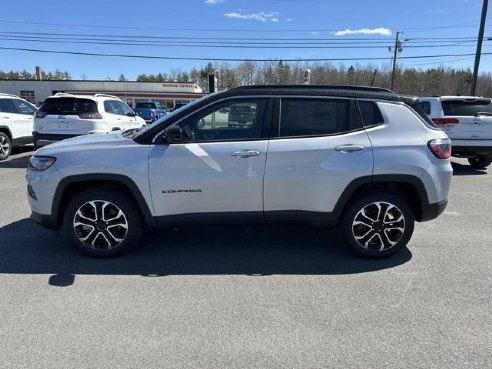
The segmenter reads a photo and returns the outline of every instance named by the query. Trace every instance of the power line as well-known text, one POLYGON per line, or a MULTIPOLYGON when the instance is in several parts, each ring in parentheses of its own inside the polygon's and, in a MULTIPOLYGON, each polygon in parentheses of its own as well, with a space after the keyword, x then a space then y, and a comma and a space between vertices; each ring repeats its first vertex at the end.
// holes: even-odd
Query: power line
MULTIPOLYGON (((147 30, 178 31, 218 32, 261 32, 274 33, 285 32, 289 33, 296 32, 335 32, 341 29, 320 29, 315 27, 307 29, 225 29, 203 28, 179 28, 157 27, 146 27, 124 26, 95 25, 83 24, 74 24, 54 23, 30 21, 7 20, 3 19, 0 23, 15 24, 24 24, 48 26, 69 27, 97 28, 102 29, 124 29, 147 30)), ((471 21, 452 25, 421 27, 389 27, 392 29, 398 29, 406 31, 410 30, 415 31, 425 31, 435 29, 473 28, 471 27, 476 27, 476 21, 471 21)))
MULTIPOLYGON (((348 61, 389 60, 387 57, 369 57, 347 58, 308 58, 304 59, 300 58, 294 59, 283 58, 269 59, 239 58, 213 58, 191 57, 179 57, 161 56, 141 55, 119 54, 113 54, 95 53, 68 51, 48 50, 24 48, 0 47, 0 50, 10 50, 30 52, 40 53, 59 54, 74 55, 89 56, 110 57, 144 59, 171 60, 207 61, 215 61, 242 62, 246 61, 261 62, 277 62, 281 60, 285 62, 311 62, 348 61)), ((437 58, 467 56, 472 56, 475 54, 442 54, 440 55, 430 55, 408 56, 400 57, 399 59, 411 60, 412 59, 437 58)), ((492 52, 486 52, 482 55, 491 55, 492 52)))

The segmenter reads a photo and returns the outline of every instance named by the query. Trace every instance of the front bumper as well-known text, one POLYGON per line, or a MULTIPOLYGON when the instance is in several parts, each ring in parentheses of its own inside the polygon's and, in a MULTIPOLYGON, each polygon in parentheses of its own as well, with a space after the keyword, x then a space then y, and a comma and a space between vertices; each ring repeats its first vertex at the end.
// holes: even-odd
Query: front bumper
POLYGON ((58 220, 54 216, 50 215, 39 214, 39 213, 32 211, 31 214, 30 219, 39 224, 45 228, 54 229, 59 229, 60 227, 58 220))

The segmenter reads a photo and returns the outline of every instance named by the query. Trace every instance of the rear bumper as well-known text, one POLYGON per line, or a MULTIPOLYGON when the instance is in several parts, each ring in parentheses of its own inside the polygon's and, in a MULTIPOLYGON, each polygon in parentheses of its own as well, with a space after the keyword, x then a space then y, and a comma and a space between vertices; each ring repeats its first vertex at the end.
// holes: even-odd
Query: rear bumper
POLYGON ((436 218, 444 211, 447 206, 448 200, 446 199, 442 201, 434 204, 427 204, 429 203, 422 204, 422 210, 421 217, 420 221, 428 221, 436 218))
POLYGON ((36 147, 40 147, 48 145, 52 143, 57 142, 62 140, 79 136, 81 135, 76 134, 41 134, 37 132, 33 132, 33 140, 34 144, 36 147))
POLYGON ((457 146, 453 145, 452 148, 452 155, 454 156, 463 157, 486 156, 492 156, 492 146, 457 146))

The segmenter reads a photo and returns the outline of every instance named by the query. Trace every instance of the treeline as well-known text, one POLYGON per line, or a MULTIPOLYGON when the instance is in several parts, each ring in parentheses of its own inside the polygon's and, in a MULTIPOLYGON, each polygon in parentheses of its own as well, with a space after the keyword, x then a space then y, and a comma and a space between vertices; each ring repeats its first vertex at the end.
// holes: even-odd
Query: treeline
MULTIPOLYGON (((206 66, 185 71, 174 69, 168 73, 148 74, 139 74, 136 80, 142 82, 167 82, 172 81, 197 83, 204 91, 208 91, 208 75, 213 74, 218 78, 218 89, 222 90, 245 85, 260 84, 301 84, 305 69, 311 69, 311 84, 336 84, 361 85, 387 88, 390 84, 391 71, 389 66, 361 65, 356 64, 348 66, 325 63, 285 62, 281 61, 261 62, 244 61, 238 64, 224 63, 208 63, 206 66)), ((394 90, 402 94, 423 95, 469 95, 472 73, 470 69, 459 69, 442 67, 424 69, 408 68, 396 68, 394 90)), ((492 96, 492 73, 486 72, 479 75, 477 94, 484 96, 492 96)), ((36 79, 34 74, 25 70, 4 72, 0 70, 0 80, 31 80, 36 79)), ((42 72, 42 79, 47 80, 72 80, 70 73, 57 69, 53 72, 42 72)), ((122 81, 128 81, 122 73, 117 80, 122 81)), ((108 76, 105 80, 113 80, 108 76)), ((87 79, 84 74, 83 79, 87 79)))
MULTIPOLYGON (((208 88, 208 75, 213 74, 218 77, 218 89, 227 89, 243 85, 260 84, 300 84, 303 80, 304 70, 311 69, 311 84, 361 85, 388 88, 390 84, 391 71, 389 66, 385 67, 370 65, 340 65, 336 66, 329 63, 313 63, 309 64, 302 62, 286 63, 281 61, 257 63, 246 61, 236 65, 232 65, 228 63, 211 63, 200 69, 193 68, 190 72, 175 70, 169 74, 161 73, 156 75, 148 74, 141 74, 137 77, 137 81, 153 82, 176 81, 182 82, 187 81, 197 83, 206 92, 208 88)), ((395 73, 394 90, 403 94, 422 95, 469 95, 472 73, 470 69, 465 70, 446 67, 438 67, 426 69, 406 68, 397 68, 395 73)), ((478 84, 478 94, 484 96, 492 96, 492 73, 480 73, 478 84)))
MULTIPOLYGON (((31 73, 25 70, 21 71, 9 71, 7 72, 0 70, 0 80, 35 80, 36 76, 35 73, 31 73)), ((71 76, 69 72, 57 69, 53 72, 49 72, 41 71, 41 75, 43 80, 72 80, 71 76)))

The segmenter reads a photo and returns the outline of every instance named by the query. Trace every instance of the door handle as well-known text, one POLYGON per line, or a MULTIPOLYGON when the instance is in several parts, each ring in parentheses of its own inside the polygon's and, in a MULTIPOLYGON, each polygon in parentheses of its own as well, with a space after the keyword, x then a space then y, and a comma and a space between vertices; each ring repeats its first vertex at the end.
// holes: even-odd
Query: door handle
POLYGON ((348 153, 351 152, 360 151, 364 149, 364 146, 360 145, 350 144, 346 144, 348 145, 342 145, 335 147, 335 151, 344 152, 348 153))
POLYGON ((260 154, 260 152, 256 150, 240 150, 232 153, 231 155, 235 157, 244 158, 261 155, 260 154))

